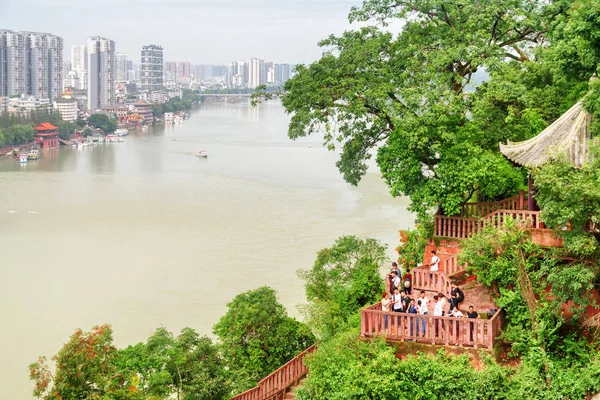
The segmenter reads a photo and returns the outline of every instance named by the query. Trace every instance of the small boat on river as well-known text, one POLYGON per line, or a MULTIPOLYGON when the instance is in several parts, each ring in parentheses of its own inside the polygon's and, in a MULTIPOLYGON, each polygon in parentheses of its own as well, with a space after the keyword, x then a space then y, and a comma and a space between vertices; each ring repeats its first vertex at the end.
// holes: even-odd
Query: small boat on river
POLYGON ((40 155, 39 150, 35 149, 31 149, 27 154, 28 161, 29 160, 35 160, 39 159, 40 155))
POLYGON ((206 158, 208 157, 208 155, 206 151, 205 150, 201 150, 196 153, 196 155, 197 157, 206 158))

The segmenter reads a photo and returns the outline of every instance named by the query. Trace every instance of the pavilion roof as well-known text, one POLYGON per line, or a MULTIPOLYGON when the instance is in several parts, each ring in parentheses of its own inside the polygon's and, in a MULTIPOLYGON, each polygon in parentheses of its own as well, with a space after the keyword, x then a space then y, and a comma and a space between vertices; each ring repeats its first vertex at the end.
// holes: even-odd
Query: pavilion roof
POLYGON ((588 158, 589 153, 590 131, 589 127, 591 119, 590 114, 584 110, 582 102, 580 100, 564 114, 535 137, 521 142, 515 142, 507 141, 506 145, 500 143, 500 151, 508 159, 520 165, 531 168, 542 165, 554 156, 564 154, 574 166, 581 167, 582 163, 588 158))
POLYGON ((39 124, 34 128, 36 132, 37 131, 47 131, 56 130, 59 128, 55 126, 48 122, 44 122, 39 124))

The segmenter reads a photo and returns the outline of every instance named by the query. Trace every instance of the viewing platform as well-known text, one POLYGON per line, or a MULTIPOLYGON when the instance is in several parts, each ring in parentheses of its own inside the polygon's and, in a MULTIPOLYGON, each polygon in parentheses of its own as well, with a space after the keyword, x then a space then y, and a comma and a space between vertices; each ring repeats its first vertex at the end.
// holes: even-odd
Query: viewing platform
POLYGON ((489 319, 478 318, 474 319, 443 316, 424 315, 382 311, 380 302, 363 309, 361 313, 361 337, 372 338, 382 336, 389 342, 400 341, 408 341, 447 346, 452 345, 467 346, 479 348, 493 349, 496 341, 504 322, 504 313, 501 308, 489 319))

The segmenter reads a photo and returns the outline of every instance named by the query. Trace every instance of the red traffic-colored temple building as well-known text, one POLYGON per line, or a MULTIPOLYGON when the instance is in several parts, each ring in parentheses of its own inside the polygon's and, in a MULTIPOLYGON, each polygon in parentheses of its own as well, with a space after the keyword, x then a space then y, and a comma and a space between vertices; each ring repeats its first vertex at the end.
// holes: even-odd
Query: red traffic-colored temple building
POLYGON ((59 136, 58 127, 55 126, 47 122, 39 123, 35 128, 35 144, 43 148, 56 148, 60 146, 59 140, 59 136))

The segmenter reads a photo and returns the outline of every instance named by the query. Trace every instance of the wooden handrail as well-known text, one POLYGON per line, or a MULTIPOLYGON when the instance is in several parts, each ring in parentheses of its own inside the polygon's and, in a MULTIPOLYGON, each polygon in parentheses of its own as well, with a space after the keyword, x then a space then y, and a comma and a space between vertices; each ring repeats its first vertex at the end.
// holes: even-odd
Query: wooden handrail
POLYGON ((520 191, 518 195, 496 202, 474 202, 466 203, 462 208, 460 216, 465 217, 482 217, 487 215, 496 210, 502 209, 515 210, 525 210, 527 207, 528 198, 523 191, 520 191))
POLYGON ((308 348, 259 382, 257 386, 233 397, 229 400, 267 400, 277 398, 307 374, 308 370, 304 363, 304 357, 315 350, 317 344, 314 344, 308 348))
POLYGON ((530 228, 540 229, 544 227, 540 219, 540 211, 500 209, 494 211, 482 218, 460 217, 451 217, 440 215, 435 215, 434 228, 434 236, 451 238, 456 239, 466 239, 473 235, 482 231, 487 226, 493 226, 498 227, 504 224, 509 216, 515 220, 529 223, 530 228))
POLYGON ((424 315, 381 311, 380 306, 372 305, 361 310, 361 337, 385 336, 386 340, 403 341, 412 341, 435 344, 446 345, 456 344, 465 346, 480 347, 492 349, 503 323, 503 309, 498 310, 492 319, 473 319, 442 316, 424 315))

